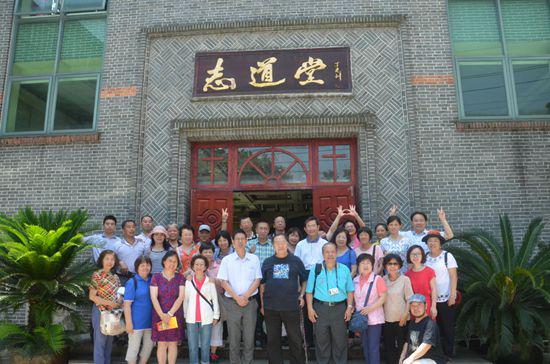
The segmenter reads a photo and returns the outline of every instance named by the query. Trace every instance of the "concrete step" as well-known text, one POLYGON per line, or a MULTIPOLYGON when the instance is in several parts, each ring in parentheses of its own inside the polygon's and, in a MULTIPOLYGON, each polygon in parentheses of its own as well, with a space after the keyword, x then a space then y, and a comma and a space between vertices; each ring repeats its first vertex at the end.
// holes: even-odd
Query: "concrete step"
MULTIPOLYGON (((93 347, 91 342, 84 342, 76 347, 72 348, 69 363, 74 364, 93 364, 93 347)), ((449 363, 454 364, 485 364, 489 362, 481 357, 476 353, 461 346, 457 346, 457 356, 449 363)), ((349 349, 348 358, 348 363, 353 364, 364 363, 361 345, 356 343, 349 349)), ((112 364, 120 364, 125 363, 126 346, 113 346, 112 364)), ((265 349, 259 348, 255 348, 254 357, 254 363, 267 363, 267 353, 265 349)), ((181 344, 179 351, 177 363, 188 363, 188 353, 186 344, 181 344)), ((227 347, 217 350, 222 359, 218 363, 229 363, 227 347)), ((311 364, 315 363, 315 357, 314 350, 309 350, 308 357, 311 364)), ((149 363, 157 363, 154 350, 149 363)), ((288 347, 282 347, 286 358, 288 359, 288 347)))

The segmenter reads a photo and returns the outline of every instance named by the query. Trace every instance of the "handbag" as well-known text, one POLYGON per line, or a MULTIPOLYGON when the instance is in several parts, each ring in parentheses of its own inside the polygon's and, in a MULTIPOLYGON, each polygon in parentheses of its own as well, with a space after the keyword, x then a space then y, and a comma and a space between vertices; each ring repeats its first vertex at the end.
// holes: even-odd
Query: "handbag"
MULTIPOLYGON (((350 322, 349 326, 349 330, 353 332, 360 332, 368 328, 368 315, 362 315, 360 311, 355 311, 352 316, 350 322)), ((376 275, 371 283, 370 283, 363 307, 367 307, 367 304, 371 293, 372 287, 376 279, 376 275)))
POLYGON ((121 334, 126 331, 125 324, 123 316, 123 311, 120 309, 115 309, 113 310, 105 310, 100 312, 100 330, 103 335, 110 336, 116 336, 121 334))

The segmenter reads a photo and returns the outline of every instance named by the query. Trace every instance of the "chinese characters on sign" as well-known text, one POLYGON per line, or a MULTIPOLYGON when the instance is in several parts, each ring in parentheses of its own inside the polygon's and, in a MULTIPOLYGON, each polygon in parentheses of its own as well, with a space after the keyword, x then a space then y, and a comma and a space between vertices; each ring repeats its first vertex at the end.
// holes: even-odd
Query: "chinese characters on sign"
POLYGON ((197 53, 195 59, 195 75, 193 96, 198 97, 268 94, 301 93, 351 93, 350 48, 331 48, 229 52, 205 52, 197 53))

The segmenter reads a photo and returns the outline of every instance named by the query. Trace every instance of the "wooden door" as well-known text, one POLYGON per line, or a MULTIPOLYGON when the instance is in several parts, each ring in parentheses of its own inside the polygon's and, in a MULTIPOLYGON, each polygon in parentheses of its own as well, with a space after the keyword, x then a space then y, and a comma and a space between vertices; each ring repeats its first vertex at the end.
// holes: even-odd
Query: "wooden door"
MULTIPOLYGON (((214 191, 216 190, 205 191, 193 189, 191 196, 191 214, 190 218, 192 227, 193 226, 196 231, 201 224, 208 224, 211 228, 211 238, 214 238, 217 233, 221 228, 221 209, 227 207, 230 219, 233 215, 233 191, 214 191)), ((228 229, 231 230, 231 223, 228 224, 228 229)))
POLYGON ((321 229, 327 232, 337 215, 337 207, 340 205, 347 209, 350 204, 355 204, 353 186, 347 187, 325 187, 313 189, 313 207, 314 215, 318 217, 320 221, 321 229))

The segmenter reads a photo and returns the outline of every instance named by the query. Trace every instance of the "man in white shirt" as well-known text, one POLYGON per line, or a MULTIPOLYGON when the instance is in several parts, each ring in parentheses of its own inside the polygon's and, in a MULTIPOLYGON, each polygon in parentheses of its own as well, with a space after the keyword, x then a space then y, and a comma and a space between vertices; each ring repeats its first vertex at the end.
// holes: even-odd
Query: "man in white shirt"
POLYGON ((149 247, 151 243, 151 234, 153 227, 153 220, 152 216, 148 215, 144 215, 141 219, 141 221, 140 221, 142 233, 137 236, 136 238, 140 239, 145 243, 147 247, 149 247))
MULTIPOLYGON (((325 239, 321 238, 319 233, 320 229, 320 223, 318 217, 312 216, 305 221, 304 230, 307 234, 306 238, 302 240, 297 244, 294 255, 301 259, 307 271, 308 277, 310 270, 315 269, 315 265, 324 261, 322 249, 324 245, 328 243, 325 239)), ((313 332, 313 327, 311 321, 304 319, 304 325, 306 341, 309 347, 314 347, 313 332)), ((304 305, 303 313, 305 319, 307 316, 307 307, 304 305)))
POLYGON ((93 246, 92 250, 94 262, 97 262, 98 258, 102 251, 109 250, 115 251, 120 243, 121 245, 121 239, 115 235, 116 229, 116 225, 117 221, 115 216, 111 215, 106 215, 103 220, 103 232, 99 234, 95 234, 84 238, 85 242, 93 246))
MULTIPOLYGON (((410 240, 413 245, 418 245, 422 247, 427 255, 429 251, 428 247, 422 239, 428 234, 427 225, 428 219, 427 214, 421 211, 415 211, 410 216, 411 225, 412 229, 408 231, 401 231, 400 235, 410 240)), ((454 236, 453 232, 446 218, 445 211, 441 208, 437 210, 439 221, 444 228, 444 232, 441 232, 441 236, 450 241, 454 236)), ((390 210, 389 215, 392 216, 396 216, 398 208, 395 204, 390 210)))
POLYGON ((119 277, 122 284, 135 273, 135 269, 134 264, 137 258, 138 258, 146 253, 147 249, 143 241, 135 236, 136 225, 134 220, 126 220, 121 224, 123 234, 121 242, 117 247, 115 251, 119 259, 120 271, 119 277))
POLYGON ((256 297, 262 276, 259 260, 257 256, 246 252, 247 234, 241 229, 235 231, 233 238, 233 244, 235 252, 222 259, 217 278, 221 280, 225 292, 222 301, 227 313, 227 323, 229 340, 230 362, 235 363, 249 364, 253 363, 255 327, 257 318, 257 305, 256 297), (240 348, 241 336, 244 344, 242 354, 240 348))
POLYGON ((325 239, 321 238, 319 234, 320 224, 318 218, 314 216, 312 216, 305 221, 304 230, 307 234, 306 238, 302 240, 297 244, 294 255, 301 259, 305 267, 308 271, 314 268, 316 264, 324 262, 323 261, 322 247, 328 242, 325 239))

